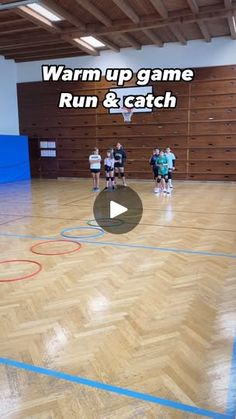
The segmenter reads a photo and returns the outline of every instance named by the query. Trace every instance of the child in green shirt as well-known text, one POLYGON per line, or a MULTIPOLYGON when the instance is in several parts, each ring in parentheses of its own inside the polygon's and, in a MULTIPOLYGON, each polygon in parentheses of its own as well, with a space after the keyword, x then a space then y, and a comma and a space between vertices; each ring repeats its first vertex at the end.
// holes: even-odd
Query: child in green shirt
MULTIPOLYGON (((164 151, 160 151, 160 153, 156 161, 156 163, 158 167, 158 175, 157 182, 162 188, 164 193, 170 194, 170 191, 168 183, 168 160, 166 156, 165 155, 164 151)), ((156 191, 156 193, 160 193, 160 187, 158 187, 156 191)))

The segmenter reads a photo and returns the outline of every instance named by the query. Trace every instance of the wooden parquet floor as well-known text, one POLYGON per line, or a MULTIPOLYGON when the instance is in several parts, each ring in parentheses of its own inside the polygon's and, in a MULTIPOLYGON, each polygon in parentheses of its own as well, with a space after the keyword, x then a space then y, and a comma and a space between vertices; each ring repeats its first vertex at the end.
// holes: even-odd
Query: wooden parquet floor
MULTIPOLYGON (((236 322, 236 184, 199 182, 193 183, 175 182, 175 189, 170 197, 152 195, 152 184, 148 182, 130 183, 143 200, 144 213, 140 225, 128 234, 122 235, 105 234, 97 239, 89 239, 86 235, 95 234, 93 230, 72 231, 83 237, 81 251, 62 256, 42 256, 31 253, 30 247, 43 239, 37 237, 59 237, 62 229, 88 225, 86 221, 93 218, 93 203, 96 196, 90 190, 90 180, 44 180, 0 186, 0 261, 12 259, 29 259, 42 263, 43 269, 36 277, 16 282, 0 282, 0 357, 67 373, 180 403, 223 414, 233 401, 232 388, 232 376, 236 377, 236 373, 232 368, 232 356, 236 322)), ((119 419, 148 418, 181 419, 206 417, 200 413, 193 413, 156 404, 11 367, 0 362, 0 418, 67 419, 119 419)), ((0 264, 0 279, 30 274, 34 268, 26 263, 0 264)), ((45 252, 73 249, 73 244, 48 244, 42 248, 45 252)))

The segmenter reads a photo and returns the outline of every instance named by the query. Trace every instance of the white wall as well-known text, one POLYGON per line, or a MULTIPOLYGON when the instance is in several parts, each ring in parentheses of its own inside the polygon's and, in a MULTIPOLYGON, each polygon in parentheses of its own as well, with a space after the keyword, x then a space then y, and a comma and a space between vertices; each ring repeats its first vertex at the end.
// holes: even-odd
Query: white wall
POLYGON ((19 135, 18 109, 17 100, 17 92, 16 88, 17 78, 17 66, 13 60, 5 60, 4 57, 0 56, 0 135, 4 134, 15 135, 19 135))
POLYGON ((214 38, 209 44, 201 40, 193 41, 188 42, 187 46, 183 46, 178 43, 168 43, 162 48, 151 46, 144 47, 139 51, 131 49, 122 49, 120 53, 110 52, 111 51, 102 52, 99 57, 88 56, 73 58, 21 63, 17 65, 18 77, 18 82, 37 81, 42 80, 41 73, 41 64, 63 64, 70 68, 100 68, 104 73, 107 67, 118 68, 130 68, 134 71, 146 67, 155 68, 176 67, 199 67, 216 66, 236 64, 236 41, 232 40, 228 37, 214 38))

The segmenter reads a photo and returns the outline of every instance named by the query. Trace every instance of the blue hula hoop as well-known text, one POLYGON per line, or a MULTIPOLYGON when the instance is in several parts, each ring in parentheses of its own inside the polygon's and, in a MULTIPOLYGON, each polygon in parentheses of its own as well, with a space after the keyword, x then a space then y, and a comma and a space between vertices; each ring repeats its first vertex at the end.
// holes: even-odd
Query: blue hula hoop
POLYGON ((79 226, 71 228, 66 228, 61 231, 60 235, 66 238, 71 238, 81 240, 86 240, 87 238, 91 239, 92 238, 97 238, 102 236, 106 233, 105 232, 102 228, 98 227, 94 227, 90 226, 91 227, 84 227, 79 226), (65 234, 75 230, 96 230, 97 232, 97 234, 91 235, 82 236, 76 235, 78 236, 67 234, 65 234))

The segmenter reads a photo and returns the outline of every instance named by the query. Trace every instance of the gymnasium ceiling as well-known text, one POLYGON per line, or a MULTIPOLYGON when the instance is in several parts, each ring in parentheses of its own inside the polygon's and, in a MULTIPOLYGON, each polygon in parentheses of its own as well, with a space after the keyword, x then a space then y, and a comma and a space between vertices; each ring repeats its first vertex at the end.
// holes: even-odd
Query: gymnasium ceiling
POLYGON ((98 55, 101 50, 106 49, 117 51, 121 48, 130 47, 138 50, 144 45, 155 45, 159 48, 170 42, 178 42, 185 46, 189 40, 201 39, 206 42, 210 42, 215 37, 227 36, 236 39, 236 0, 51 0, 31 1, 46 7, 57 14, 61 20, 53 22, 28 6, 30 1, 0 0, 0 54, 7 59, 13 59, 18 62, 88 55, 98 55), (90 46, 79 38, 91 35, 106 45, 99 49, 90 46))

